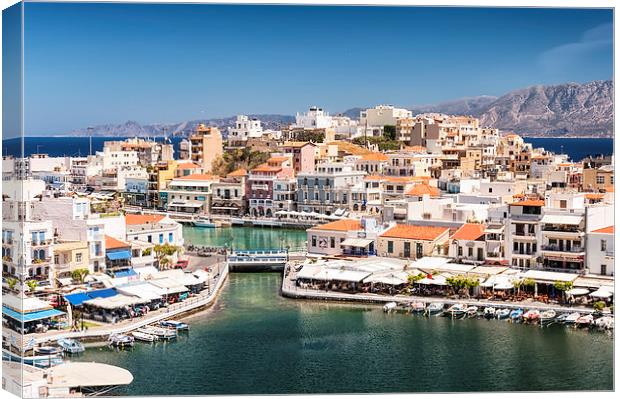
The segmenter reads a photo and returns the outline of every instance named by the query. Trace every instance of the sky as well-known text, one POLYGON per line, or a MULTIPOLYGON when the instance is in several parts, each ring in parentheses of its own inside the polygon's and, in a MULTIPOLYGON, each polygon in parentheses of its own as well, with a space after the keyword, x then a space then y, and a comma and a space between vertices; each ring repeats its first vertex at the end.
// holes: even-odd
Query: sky
POLYGON ((386 104, 412 106, 480 95, 500 95, 515 89, 534 85, 611 79, 613 74, 612 11, 600 9, 525 9, 382 7, 193 5, 25 3, 24 64, 25 135, 60 134, 75 128, 134 120, 143 123, 164 123, 224 116, 267 113, 292 114, 305 111, 310 105, 319 105, 333 114, 353 107, 386 104))

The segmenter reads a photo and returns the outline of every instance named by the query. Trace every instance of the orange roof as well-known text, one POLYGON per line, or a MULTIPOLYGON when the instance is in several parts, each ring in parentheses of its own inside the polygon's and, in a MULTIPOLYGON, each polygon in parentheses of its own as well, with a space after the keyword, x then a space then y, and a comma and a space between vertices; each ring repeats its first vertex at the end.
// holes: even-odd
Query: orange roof
POLYGON ((281 156, 272 156, 266 161, 269 162, 277 162, 281 163, 286 161, 290 159, 289 157, 281 156))
POLYGON ((604 194, 602 193, 588 193, 585 195, 586 199, 602 199, 604 196, 604 194))
POLYGON ((599 229, 592 231, 595 233, 599 233, 614 234, 614 225, 599 229))
POLYGON ((316 145, 310 142, 286 142, 281 146, 286 147, 302 147, 309 144, 312 145, 316 145))
POLYGON ((111 249, 126 248, 131 246, 127 243, 119 240, 113 237, 107 235, 106 234, 105 239, 106 250, 111 249))
POLYGON ((433 187, 427 184, 417 184, 411 188, 407 193, 406 191, 406 195, 417 196, 429 195, 433 197, 438 197, 440 194, 439 188, 433 187))
POLYGON ((558 164, 559 167, 563 167, 574 166, 574 163, 562 163, 558 164))
POLYGON ((398 224, 397 225, 388 230, 381 235, 381 237, 388 238, 396 238, 420 240, 433 241, 450 229, 446 227, 430 226, 408 225, 398 224))
POLYGON ((409 151, 422 153, 426 153, 427 151, 426 147, 422 146, 405 146, 405 150, 409 151))
POLYGON ((278 167, 270 166, 266 164, 262 164, 256 167, 251 170, 253 172, 277 172, 283 169, 280 167, 278 167))
POLYGON ((612 184, 611 186, 607 186, 604 188, 606 192, 614 192, 614 187, 612 184))
POLYGON ((355 219, 342 219, 314 227, 313 229, 318 230, 344 231, 349 231, 360 230, 362 227, 360 221, 355 219))
POLYGON ((518 202, 512 203, 509 205, 518 206, 536 206, 536 207, 540 206, 540 207, 544 206, 544 200, 533 200, 529 199, 531 200, 525 200, 518 202))
POLYGON ((452 237, 452 239, 457 240, 468 240, 473 241, 479 238, 484 235, 485 225, 478 223, 465 223, 456 232, 452 237))
POLYGON ((162 215, 146 215, 130 214, 126 214, 125 217, 126 225, 137 225, 151 223, 157 223, 165 217, 162 215))
POLYGON ((385 180, 386 177, 381 175, 368 175, 364 177, 364 180, 373 181, 378 181, 385 180))
POLYGON ((185 162, 187 163, 182 163, 177 165, 177 168, 180 169, 195 169, 200 168, 200 166, 194 163, 190 162, 185 162))
POLYGON ((208 174, 191 174, 191 175, 180 177, 177 179, 184 180, 198 180, 215 181, 219 181, 219 177, 214 175, 208 174))
POLYGON ((366 161, 386 161, 389 159, 385 154, 376 152, 375 152, 367 154, 363 155, 362 154, 361 160, 366 161))
POLYGON ((248 174, 246 169, 242 168, 240 168, 228 174, 227 176, 232 177, 236 177, 245 176, 248 174))

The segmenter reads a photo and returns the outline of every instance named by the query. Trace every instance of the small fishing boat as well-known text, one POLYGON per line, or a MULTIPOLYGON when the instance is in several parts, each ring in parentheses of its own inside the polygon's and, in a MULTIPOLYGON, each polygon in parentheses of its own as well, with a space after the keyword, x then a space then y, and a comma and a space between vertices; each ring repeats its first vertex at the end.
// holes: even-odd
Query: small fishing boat
POLYGON ((178 330, 189 330, 189 326, 185 323, 179 321, 171 320, 165 320, 160 322, 160 326, 166 328, 168 328, 178 330))
POLYGON ((135 340, 133 336, 122 334, 111 334, 108 341, 111 346, 120 347, 130 347, 134 345, 135 340))
POLYGON ((383 306, 383 311, 387 313, 393 311, 397 308, 397 303, 395 302, 391 302, 386 304, 383 306))
POLYGON ((577 319, 576 318, 575 325, 578 327, 588 327, 593 324, 594 320, 594 319, 593 315, 589 314, 581 316, 577 319))
POLYGON ((511 311, 507 308, 503 308, 496 311, 496 315, 497 319, 507 319, 510 315, 511 311))
POLYGON ((471 306, 467 308, 466 311, 467 316, 471 318, 479 316, 478 315, 478 310, 479 310, 477 306, 471 306))
POLYGON ((57 340, 57 344, 61 347, 63 351, 67 353, 74 354, 84 352, 85 349, 82 343, 75 339, 65 338, 57 340))
POLYGON ((154 335, 141 332, 137 331, 133 331, 131 334, 135 339, 140 341, 147 342, 153 342, 157 340, 157 337, 154 335))
POLYGON ((594 325, 599 328, 608 330, 613 329, 614 325, 614 321, 613 317, 607 316, 602 316, 594 321, 594 325))
POLYGON ((221 223, 213 221, 209 218, 205 216, 198 216, 197 218, 192 221, 192 224, 197 227, 210 228, 214 228, 221 227, 221 223))
POLYGON ((523 317, 524 321, 529 322, 537 322, 540 318, 540 312, 537 310, 529 310, 523 314, 523 317))
POLYGON ((445 305, 444 303, 434 302, 435 303, 431 303, 427 306, 426 311, 428 315, 436 314, 443 311, 445 305))
POLYGON ((521 319, 523 315, 524 311, 521 309, 516 309, 511 311, 509 316, 511 320, 516 321, 521 319))
POLYGON ((491 319, 496 317, 496 309, 492 307, 485 307, 483 313, 484 317, 488 319, 491 319))
POLYGON ((452 306, 444 313, 444 314, 453 318, 460 317, 464 316, 467 312, 467 308, 462 304, 456 304, 452 306))
POLYGON ((34 352, 37 354, 41 356, 60 355, 62 352, 62 348, 54 346, 42 346, 34 348, 34 352))
POLYGON ((540 313, 540 319, 541 323, 548 323, 555 320, 556 318, 556 312, 553 310, 547 310, 540 313))
POLYGON ((564 320, 564 322, 567 324, 575 324, 575 323, 581 316, 581 314, 577 312, 576 312, 569 314, 564 320))
POLYGON ((411 311, 414 312, 423 312, 425 309, 425 304, 422 302, 415 302, 411 304, 411 311))
POLYGON ((137 329, 138 333, 139 332, 147 334, 154 335, 160 339, 169 340, 177 337, 177 331, 174 329, 154 327, 155 326, 148 326, 137 329))

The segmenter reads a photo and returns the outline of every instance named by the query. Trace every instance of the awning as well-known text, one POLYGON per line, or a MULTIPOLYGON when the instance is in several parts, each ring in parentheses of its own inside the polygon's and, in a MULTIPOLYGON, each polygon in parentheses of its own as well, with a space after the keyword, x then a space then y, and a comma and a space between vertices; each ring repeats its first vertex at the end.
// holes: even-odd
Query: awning
POLYGON ((541 221, 543 223, 549 224, 572 225, 579 225, 583 219, 583 216, 573 215, 554 215, 548 214, 544 215, 541 221))
POLYGON ((197 201, 193 201, 189 200, 191 201, 174 201, 168 204, 168 207, 184 207, 197 208, 201 207, 204 203, 197 201))
POLYGON ((342 246, 348 246, 364 248, 369 246, 369 244, 373 243, 374 240, 370 239, 353 238, 349 238, 344 240, 344 241, 339 244, 342 246))
POLYGON ((3 305, 2 309, 2 313, 7 316, 21 323, 45 319, 63 315, 66 313, 55 309, 51 309, 34 312, 27 313, 23 314, 15 311, 3 305))
POLYGON ((147 283, 140 283, 138 284, 133 284, 121 286, 118 286, 117 289, 120 293, 130 296, 138 297, 146 301, 150 301, 159 299, 163 296, 155 292, 152 288, 153 286, 147 283))
POLYGON ((304 268, 298 273, 297 278, 301 278, 325 281, 337 281, 356 282, 360 282, 370 275, 370 272, 350 270, 333 269, 324 267, 315 269, 313 268, 306 269, 308 267, 304 265, 304 268), (305 269, 306 273, 302 273, 305 269))
POLYGON ((123 251, 108 252, 107 251, 106 256, 109 260, 113 260, 130 259, 131 257, 131 252, 128 250, 121 250, 123 251))
POLYGON ((132 269, 129 269, 120 271, 114 273, 115 278, 128 277, 135 276, 138 274, 132 269))
POLYGON ((608 287, 602 287, 597 290, 591 293, 590 294, 591 297, 596 298, 601 298, 605 299, 610 297, 613 296, 613 292, 610 291, 608 287))
POLYGON ((71 278, 57 278, 57 280, 60 284, 62 286, 67 286, 72 285, 73 281, 73 279, 71 278))
POLYGON ((113 297, 101 298, 97 298, 91 299, 85 302, 86 304, 97 307, 105 309, 115 309, 140 303, 145 303, 145 300, 137 297, 119 294, 113 297))
POLYGON ((400 285, 408 283, 408 278, 410 274, 406 272, 402 271, 394 271, 392 272, 374 273, 368 277, 364 279, 364 283, 377 283, 391 285, 400 285))
POLYGON ((557 281, 567 282, 571 282, 575 280, 578 276, 578 274, 554 272, 538 270, 528 270, 521 276, 524 278, 529 278, 533 279, 537 282, 548 283, 553 283, 557 281))
POLYGON ((567 291, 566 290, 566 294, 574 296, 580 296, 585 295, 589 293, 589 290, 584 288, 574 288, 567 291))
POLYGON ((78 306, 82 304, 86 301, 96 298, 106 298, 111 297, 117 295, 116 289, 112 288, 106 288, 104 289, 96 290, 76 293, 72 294, 65 295, 64 297, 70 304, 74 306, 78 306))
POLYGON ((148 283, 160 288, 163 289, 166 294, 174 294, 178 293, 187 292, 188 288, 180 284, 176 281, 170 278, 164 277, 165 278, 160 278, 148 280, 148 283))

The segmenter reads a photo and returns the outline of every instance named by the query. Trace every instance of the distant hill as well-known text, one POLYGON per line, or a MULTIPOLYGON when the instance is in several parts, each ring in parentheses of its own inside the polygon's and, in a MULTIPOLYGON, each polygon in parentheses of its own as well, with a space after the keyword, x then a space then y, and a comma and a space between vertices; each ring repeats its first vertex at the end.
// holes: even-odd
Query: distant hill
MULTIPOLYGON (((613 136, 613 81, 594 81, 582 84, 572 83, 549 86, 538 85, 512 91, 500 97, 484 96, 465 98, 432 105, 415 106, 410 108, 414 114, 433 112, 457 115, 471 115, 480 118, 482 126, 488 126, 532 136, 613 136)), ((140 137, 165 135, 172 136, 187 135, 200 123, 220 128, 225 135, 228 128, 234 124, 235 116, 230 117, 195 120, 168 124, 141 124, 132 120, 121 124, 109 124, 73 130, 65 135, 74 136, 102 136, 119 137, 136 136, 140 137)), ((295 119, 293 115, 266 114, 248 115, 260 119, 265 129, 277 129, 293 123, 295 119)), ((359 112, 365 108, 355 107, 338 114, 359 120, 359 112)))

